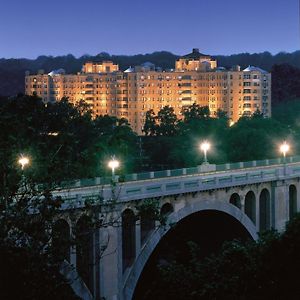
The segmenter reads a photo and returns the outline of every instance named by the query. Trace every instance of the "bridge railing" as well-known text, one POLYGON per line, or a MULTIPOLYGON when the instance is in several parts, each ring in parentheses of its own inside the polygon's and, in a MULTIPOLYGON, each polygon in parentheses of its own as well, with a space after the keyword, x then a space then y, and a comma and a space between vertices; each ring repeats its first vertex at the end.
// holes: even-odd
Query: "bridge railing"
POLYGON ((64 200, 63 209, 83 207, 88 203, 90 204, 103 203, 113 200, 118 202, 139 200, 143 199, 197 192, 217 189, 228 188, 235 186, 243 186, 266 182, 286 180, 286 179, 299 178, 300 174, 300 162, 292 164, 274 164, 267 167, 256 167, 231 170, 228 172, 215 172, 199 173, 192 176, 172 176, 145 181, 139 180, 131 181, 118 185, 115 190, 109 185, 104 185, 84 186, 78 189, 65 189, 56 192, 56 196, 61 196, 64 200))
MULTIPOLYGON (((152 179, 181 176, 188 175, 194 175, 202 173, 200 167, 201 166, 196 167, 177 169, 166 170, 149 172, 128 174, 124 176, 117 176, 119 182, 125 182, 138 181, 152 179)), ((284 162, 284 158, 276 158, 272 159, 258 160, 242 162, 229 163, 216 165, 216 170, 210 173, 251 168, 268 166, 277 165, 285 163, 289 163, 300 162, 300 156, 291 156, 286 158, 284 162)), ((62 188, 68 188, 85 187, 97 185, 103 185, 110 184, 112 179, 111 177, 98 177, 94 178, 89 178, 65 182, 62 184, 62 188)))

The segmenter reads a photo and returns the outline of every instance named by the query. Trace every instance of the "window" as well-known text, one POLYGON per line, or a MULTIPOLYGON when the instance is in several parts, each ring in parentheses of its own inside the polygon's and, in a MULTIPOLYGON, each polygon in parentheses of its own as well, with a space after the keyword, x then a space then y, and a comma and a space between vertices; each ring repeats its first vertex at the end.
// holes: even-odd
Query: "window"
POLYGON ((243 106, 243 108, 251 108, 251 104, 249 103, 245 103, 243 106))

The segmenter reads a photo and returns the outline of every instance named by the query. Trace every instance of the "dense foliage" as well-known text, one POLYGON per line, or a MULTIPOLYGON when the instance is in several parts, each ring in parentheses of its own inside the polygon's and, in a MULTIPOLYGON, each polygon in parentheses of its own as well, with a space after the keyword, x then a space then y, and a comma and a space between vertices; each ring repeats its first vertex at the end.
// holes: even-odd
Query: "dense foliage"
POLYGON ((146 287, 143 299, 184 299, 188 300, 197 299, 234 299, 238 300, 255 299, 300 299, 300 287, 298 283, 298 271, 300 267, 300 239, 300 216, 298 215, 286 226, 286 231, 281 234, 274 232, 264 233, 257 242, 243 242, 236 240, 224 243, 220 252, 203 259, 199 245, 189 241, 189 253, 182 262, 182 258, 160 264, 160 275, 153 278, 152 283, 146 287))
POLYGON ((122 160, 122 171, 130 172, 135 161, 137 137, 132 131, 125 120, 120 120, 116 118, 105 116, 93 120, 87 106, 83 102, 73 106, 66 100, 45 106, 39 98, 27 96, 19 96, 15 98, 1 99, 0 104, 0 172, 1 176, 0 187, 0 195, 9 187, 10 191, 19 178, 16 170, 18 169, 17 162, 18 157, 22 154, 29 156, 32 160, 27 176, 36 182, 46 182, 57 183, 63 180, 104 175, 109 171, 106 166, 108 160, 114 154, 122 160))
MULTIPOLYGON (((145 152, 153 169, 167 168, 191 167, 201 163, 203 159, 202 154, 199 148, 200 142, 207 140, 212 144, 212 148, 209 152, 209 161, 215 163, 219 163, 243 161, 265 159, 279 156, 278 149, 278 145, 284 140, 291 140, 297 128, 297 123, 290 126, 284 122, 280 122, 274 118, 263 118, 259 112, 255 113, 252 117, 242 117, 237 123, 230 127, 230 123, 224 112, 218 110, 217 117, 211 117, 208 108, 194 104, 183 110, 183 119, 179 120, 173 112, 173 108, 166 106, 156 116, 152 110, 146 112, 146 120, 144 130, 146 135, 143 139, 145 152)), ((296 140, 292 142, 296 151, 297 145, 296 140)), ((297 104, 297 102, 291 102, 291 106, 297 104)))
POLYGON ((53 299, 79 299, 74 294, 68 282, 60 273, 60 263, 51 244, 52 233, 51 229, 59 212, 61 201, 53 198, 49 190, 45 188, 41 193, 37 190, 35 185, 24 177, 22 177, 18 185, 18 189, 6 195, 5 200, 1 197, 0 218, 0 298, 9 300, 22 299, 26 300, 53 299))
POLYGON ((258 112, 251 117, 243 117, 231 127, 224 111, 218 111, 217 116, 211 117, 208 107, 201 107, 195 104, 185 108, 182 112, 183 119, 178 119, 172 107, 167 106, 160 110, 157 115, 151 110, 146 113, 146 120, 144 128, 145 136, 138 137, 131 129, 127 120, 109 116, 102 116, 92 119, 88 106, 83 102, 73 105, 65 99, 57 103, 45 105, 39 98, 30 96, 19 96, 14 98, 2 98, 0 102, 0 143, 1 151, 0 155, 1 193, 5 193, 5 188, 12 188, 19 179, 17 161, 20 154, 30 155, 32 161, 31 166, 28 170, 28 175, 33 181, 57 183, 65 180, 110 175, 110 171, 107 166, 108 161, 114 154, 121 162, 121 167, 117 171, 120 175, 133 172, 174 168, 191 167, 201 164, 203 159, 199 146, 201 141, 208 140, 212 146, 208 154, 208 158, 211 163, 221 163, 265 159, 279 156, 278 146, 284 139, 292 143, 291 155, 296 155, 300 146, 298 142, 300 106, 296 100, 278 105, 274 108, 274 118, 265 119, 258 112))
POLYGON ((45 105, 38 97, 20 96, 13 98, 3 98, 0 102, 0 215, 0 288, 0 299, 76 299, 69 285, 59 271, 60 266, 59 255, 60 251, 69 247, 74 241, 65 241, 66 245, 59 241, 60 249, 56 249, 51 246, 51 241, 55 241, 56 236, 52 229, 57 217, 60 213, 61 200, 53 197, 52 190, 64 181, 76 178, 106 175, 108 159, 114 154, 122 160, 122 170, 129 173, 134 163, 136 148, 137 138, 128 125, 126 120, 105 116, 97 118, 93 120, 88 107, 82 102, 72 105, 65 99, 57 103, 45 105), (20 155, 29 156, 30 164, 22 170, 18 162, 20 155))

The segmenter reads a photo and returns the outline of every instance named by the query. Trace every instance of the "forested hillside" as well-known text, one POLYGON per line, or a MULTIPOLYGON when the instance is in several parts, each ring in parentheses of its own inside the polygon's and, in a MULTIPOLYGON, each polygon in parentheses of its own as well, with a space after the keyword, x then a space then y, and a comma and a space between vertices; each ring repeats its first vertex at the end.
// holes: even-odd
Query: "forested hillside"
MULTIPOLYGON (((81 70, 82 64, 88 60, 94 60, 98 61, 105 60, 110 60, 119 64, 121 71, 130 66, 138 65, 144 62, 149 61, 164 69, 173 68, 176 60, 179 56, 165 51, 128 56, 124 55, 112 55, 102 52, 95 56, 85 55, 77 58, 70 54, 65 56, 59 56, 55 57, 49 56, 40 56, 36 59, 0 59, 0 95, 5 96, 13 96, 19 93, 24 93, 24 81, 25 71, 29 71, 34 74, 42 68, 45 72, 49 72, 54 69, 63 68, 69 73, 75 73, 81 70)), ((295 98, 300 96, 300 90, 299 86, 300 78, 300 50, 292 53, 280 53, 273 55, 268 52, 254 54, 244 53, 227 56, 219 55, 215 56, 218 61, 219 66, 229 67, 237 64, 244 68, 251 64, 272 72, 273 78, 272 83, 273 103, 287 99, 295 98)))

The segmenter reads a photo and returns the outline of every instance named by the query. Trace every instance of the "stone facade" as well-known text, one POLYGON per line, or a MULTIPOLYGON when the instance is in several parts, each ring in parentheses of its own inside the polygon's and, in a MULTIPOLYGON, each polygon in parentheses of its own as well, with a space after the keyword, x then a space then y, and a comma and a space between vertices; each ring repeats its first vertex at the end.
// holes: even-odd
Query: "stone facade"
POLYGON ((124 71, 119 71, 118 65, 105 61, 100 63, 92 62, 86 62, 79 74, 65 74, 63 69, 53 71, 46 75, 42 71, 35 75, 26 74, 25 83, 25 93, 29 95, 35 94, 47 102, 59 101, 63 97, 67 97, 71 102, 75 103, 82 99, 91 105, 93 116, 109 114, 109 115, 127 119, 134 131, 141 135, 146 112, 151 109, 156 113, 165 106, 172 106, 180 119, 182 109, 186 106, 195 103, 201 106, 208 106, 213 117, 219 109, 226 112, 231 121, 236 122, 242 115, 250 115, 258 109, 267 117, 271 117, 271 74, 258 68, 250 66, 241 71, 239 66, 233 67, 229 70, 218 68, 216 60, 210 56, 199 53, 198 49, 193 49, 193 52, 178 59, 175 70, 169 70, 161 71, 152 64, 148 63, 124 71))

